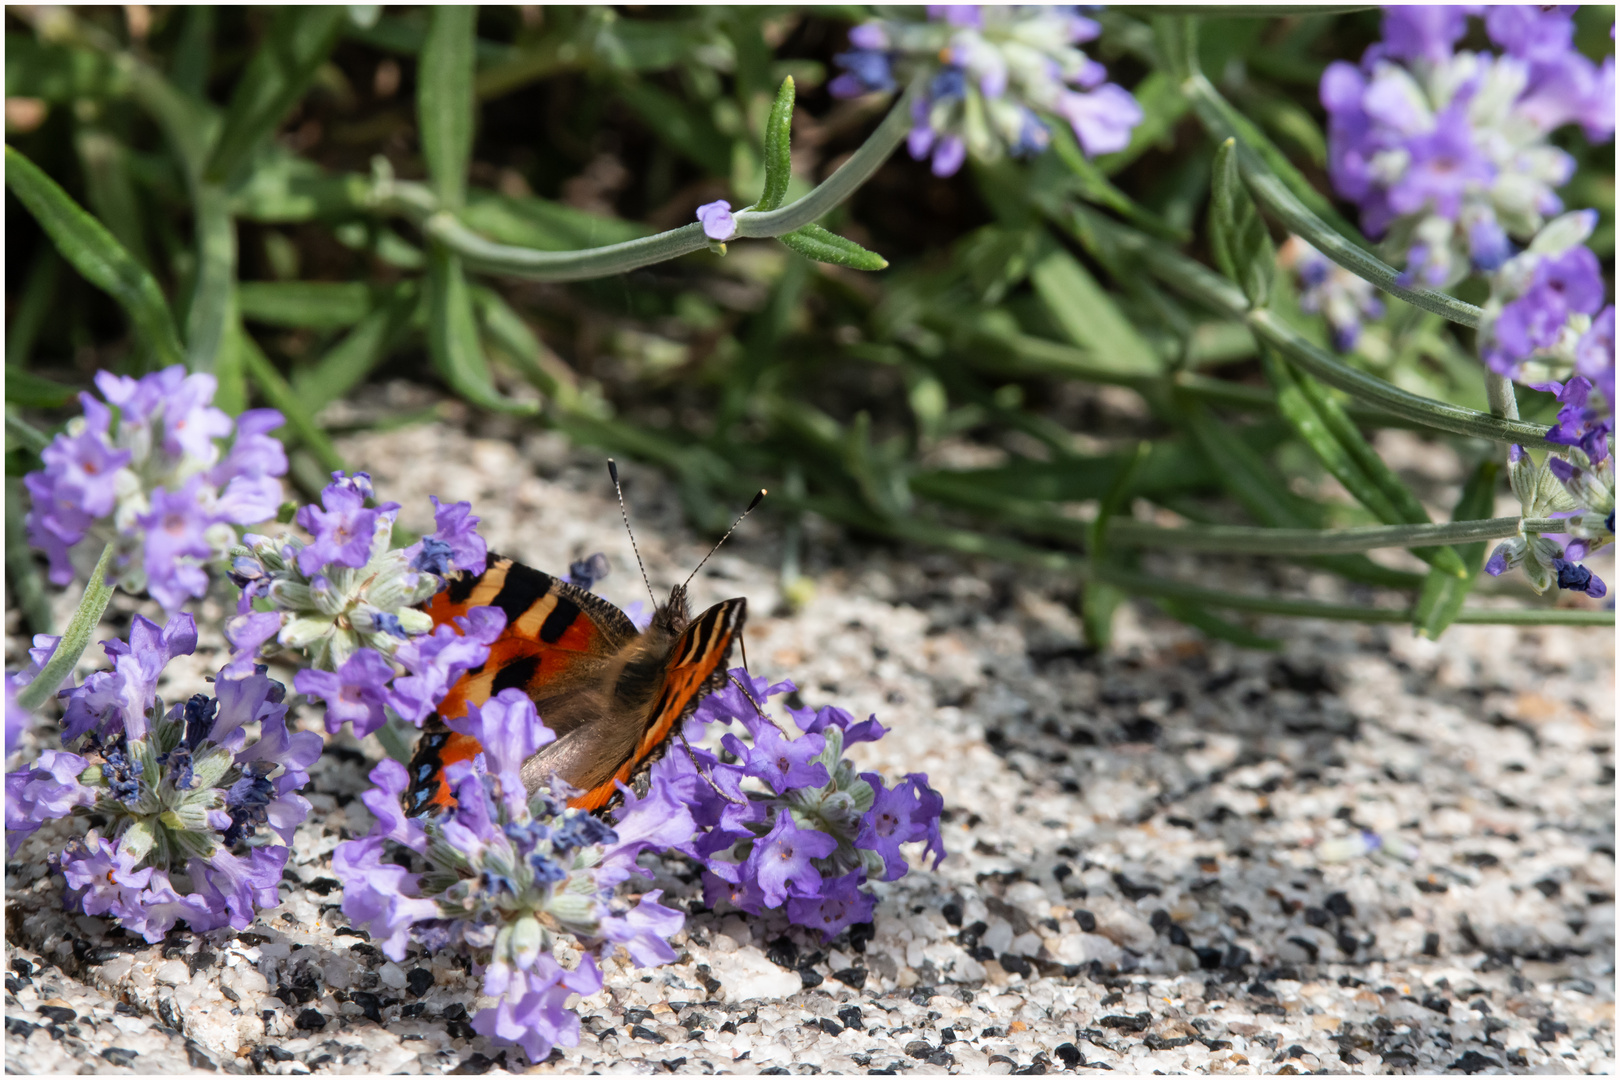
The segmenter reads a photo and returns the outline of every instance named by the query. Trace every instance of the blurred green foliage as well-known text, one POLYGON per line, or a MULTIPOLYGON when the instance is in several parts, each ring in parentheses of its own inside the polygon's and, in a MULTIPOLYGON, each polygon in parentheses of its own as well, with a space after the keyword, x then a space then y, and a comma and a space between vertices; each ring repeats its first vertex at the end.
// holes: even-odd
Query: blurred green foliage
MULTIPOLYGON (((1332 358, 1322 321, 1299 311, 1292 284, 1271 261, 1281 200, 1359 242, 1329 198, 1317 80, 1330 59, 1356 57, 1377 34, 1376 10, 1204 19, 1108 10, 1098 52, 1146 112, 1127 150, 1090 161, 1061 127, 1049 153, 938 179, 900 152, 830 216, 779 243, 748 240, 604 279, 552 285, 469 271, 457 252, 372 198, 378 175, 423 182, 455 224, 495 243, 555 252, 625 242, 691 223, 696 205, 720 198, 766 210, 802 197, 863 142, 886 104, 830 99, 824 84, 857 8, 346 8, 7 9, 8 407, 54 417, 97 368, 135 372, 178 359, 220 377, 222 404, 271 404, 286 413, 296 481, 312 492, 341 461, 321 420, 323 408, 384 378, 436 379, 473 405, 669 471, 694 522, 717 531, 760 485, 788 524, 784 590, 801 566, 799 515, 812 512, 866 534, 1046 566, 1083 581, 1082 622, 1099 645, 1123 596, 1146 595, 1189 624, 1249 646, 1272 645, 1215 610, 1408 620, 1432 635, 1460 616, 1482 558, 1482 545, 1414 547, 1432 569, 1394 569, 1345 547, 1271 553, 1406 595, 1373 610, 1229 593, 1144 568, 1149 508, 1197 524, 1297 529, 1428 524, 1422 499, 1371 447, 1374 428, 1423 427, 1432 403, 1453 410, 1452 439, 1474 475, 1452 511, 1458 522, 1490 517, 1496 439, 1518 437, 1489 415, 1468 331, 1398 300, 1353 357, 1332 358), (1258 208, 1246 186, 1258 178, 1282 193, 1258 208)), ((1568 201, 1601 209, 1594 249, 1613 266, 1613 149, 1568 143, 1581 162, 1568 201)), ((1580 14, 1582 45, 1604 50, 1612 7, 1580 14)), ((8 502, 35 452, 8 429, 8 502)), ((8 568, 28 599, 28 569, 8 531, 8 568)), ((1530 423, 1550 414, 1540 400, 1523 405, 1530 423)))

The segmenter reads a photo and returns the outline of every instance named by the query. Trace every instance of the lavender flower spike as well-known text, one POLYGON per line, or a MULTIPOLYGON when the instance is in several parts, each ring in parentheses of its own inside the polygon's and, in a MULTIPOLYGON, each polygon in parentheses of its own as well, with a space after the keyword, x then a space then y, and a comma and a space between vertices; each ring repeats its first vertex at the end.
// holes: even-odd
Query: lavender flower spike
POLYGON ((280 504, 287 463, 279 442, 266 434, 283 422, 274 410, 251 410, 234 421, 212 404, 217 382, 210 374, 187 375, 179 365, 136 379, 99 372, 94 381, 102 396, 80 394, 83 412, 40 454, 45 467, 23 478, 31 503, 26 522, 31 544, 47 553, 52 583, 65 585, 95 561, 103 544, 114 544, 113 579, 128 592, 147 591, 170 612, 207 591, 207 570, 236 540, 235 528, 272 518, 280 504))
POLYGON ((318 734, 288 730, 283 686, 258 671, 245 678, 215 682, 216 698, 200 693, 166 710, 155 689, 167 661, 195 649, 196 631, 190 616, 183 614, 161 629, 137 616, 129 641, 103 644, 116 668, 91 675, 83 685, 65 692, 64 740, 76 744, 73 751, 45 751, 34 768, 7 774, 7 829, 13 840, 30 834, 43 820, 93 812, 104 830, 51 856, 68 884, 63 898, 71 909, 116 918, 126 929, 157 942, 181 919, 199 932, 228 926, 244 930, 263 908, 274 907, 294 831, 311 807, 299 793, 323 744, 318 734), (249 724, 258 724, 259 738, 249 741, 249 724))

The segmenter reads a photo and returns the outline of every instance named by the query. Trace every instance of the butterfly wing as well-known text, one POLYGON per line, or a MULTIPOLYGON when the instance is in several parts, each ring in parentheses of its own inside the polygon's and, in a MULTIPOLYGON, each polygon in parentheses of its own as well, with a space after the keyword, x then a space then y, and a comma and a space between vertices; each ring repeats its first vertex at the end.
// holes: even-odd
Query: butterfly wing
POLYGON ((595 811, 609 806, 619 794, 618 782, 627 782, 661 756, 677 728, 706 696, 724 684, 731 647, 746 619, 746 599, 736 598, 722 602, 704 612, 675 640, 641 724, 627 722, 626 708, 610 706, 543 748, 523 766, 524 781, 532 788, 555 774, 584 792, 569 801, 571 806, 595 811))
POLYGON ((628 618, 610 603, 567 582, 502 557, 491 555, 483 575, 463 575, 431 600, 424 609, 439 626, 479 606, 498 606, 507 616, 505 631, 491 646, 488 661, 463 675, 451 688, 426 726, 410 767, 412 784, 405 801, 410 813, 449 809, 454 798, 442 774, 446 765, 474 758, 482 749, 475 738, 447 730, 441 719, 463 716, 469 703, 480 705, 506 688, 519 688, 538 702, 584 688, 613 655, 636 638, 638 632, 628 618))

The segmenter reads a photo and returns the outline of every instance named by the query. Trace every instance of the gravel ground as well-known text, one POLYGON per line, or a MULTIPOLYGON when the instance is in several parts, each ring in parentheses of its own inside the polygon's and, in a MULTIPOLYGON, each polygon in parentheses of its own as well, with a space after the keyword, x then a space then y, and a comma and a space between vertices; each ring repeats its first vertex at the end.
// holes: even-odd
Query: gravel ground
MULTIPOLYGON (((1082 649, 1070 585, 1054 578, 915 551, 854 546, 813 522, 806 527, 807 600, 792 614, 777 599, 782 536, 750 521, 693 585, 697 605, 741 594, 753 601, 747 638, 754 671, 798 681, 804 701, 876 713, 892 733, 851 755, 889 775, 925 770, 946 798, 948 860, 884 885, 873 925, 825 944, 780 922, 706 911, 692 867, 677 858, 658 864, 655 886, 690 913, 676 964, 649 973, 608 965, 604 992, 578 1003, 585 1033, 538 1071, 839 1073, 1178 1072, 1609 1072, 1614 1054, 1614 641, 1612 631, 1455 627, 1437 644, 1400 629, 1298 621, 1261 625, 1286 641, 1280 653, 1248 652, 1204 640, 1146 607, 1122 611, 1112 655, 1082 649)), ((476 984, 453 957, 418 953, 396 966, 347 925, 329 863, 334 844, 370 826, 357 796, 381 747, 340 736, 314 770, 313 814, 299 832, 280 906, 244 933, 176 934, 151 947, 94 918, 65 916, 43 858, 71 827, 54 823, 12 853, 6 867, 6 1054, 9 1072, 476 1072, 525 1068, 521 1053, 496 1053, 465 1021, 478 1006, 476 984)), ((430 524, 426 494, 472 499, 494 549, 547 569, 604 549, 617 570, 602 590, 622 604, 641 593, 600 461, 547 436, 478 439, 446 423, 358 436, 341 447, 416 528, 430 524)), ((706 547, 682 527, 677 493, 646 467, 626 467, 627 492, 650 574, 661 591, 695 565, 706 547)), ((1233 563, 1222 579, 1233 587, 1327 589, 1301 572, 1233 563)), ((219 663, 217 600, 197 658, 169 665, 174 696, 219 663)), ((15 614, 8 612, 8 667, 19 661, 15 614)))

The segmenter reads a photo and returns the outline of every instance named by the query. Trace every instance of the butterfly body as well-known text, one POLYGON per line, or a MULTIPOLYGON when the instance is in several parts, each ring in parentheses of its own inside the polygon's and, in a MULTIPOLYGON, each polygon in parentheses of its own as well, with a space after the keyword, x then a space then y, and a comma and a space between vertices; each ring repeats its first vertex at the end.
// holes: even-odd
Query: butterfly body
POLYGON ((412 786, 405 799, 409 813, 447 810, 455 801, 443 772, 451 762, 471 759, 481 749, 473 737, 449 731, 442 720, 464 715, 468 704, 481 704, 506 688, 521 688, 535 703, 542 720, 558 737, 525 762, 521 775, 531 793, 555 775, 582 793, 570 799, 570 806, 602 810, 617 800, 620 782, 629 783, 662 755, 678 728, 703 698, 723 683, 731 645, 747 617, 745 599, 726 600, 692 618, 684 586, 677 586, 643 632, 609 602, 566 581, 491 554, 485 573, 455 580, 425 607, 437 624, 447 623, 474 606, 496 606, 506 614, 507 626, 483 666, 469 671, 453 686, 428 724, 411 765, 412 786))

